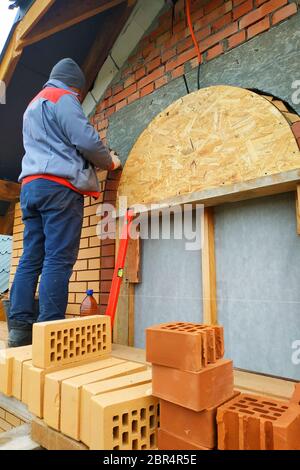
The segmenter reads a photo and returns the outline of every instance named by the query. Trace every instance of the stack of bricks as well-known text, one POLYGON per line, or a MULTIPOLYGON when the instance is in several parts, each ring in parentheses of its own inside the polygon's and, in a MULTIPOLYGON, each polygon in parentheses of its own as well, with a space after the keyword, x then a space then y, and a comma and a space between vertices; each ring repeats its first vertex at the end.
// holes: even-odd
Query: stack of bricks
POLYGON ((31 412, 46 423, 49 427, 85 444, 92 450, 110 450, 153 449, 157 448, 157 433, 159 421, 158 399, 152 396, 151 372, 146 365, 112 357, 111 352, 111 326, 109 317, 100 315, 90 317, 35 324, 33 328, 33 346, 4 350, 0 362, 0 389, 6 396, 13 396, 26 404, 31 412))
POLYGON ((217 447, 217 431, 216 416, 218 407, 234 397, 233 366, 232 361, 223 359, 224 351, 223 328, 218 326, 207 326, 198 324, 173 322, 156 326, 146 329, 146 360, 152 363, 153 395, 160 399, 160 427, 158 437, 158 449, 163 450, 208 450, 217 447))
POLYGON ((292 399, 288 402, 276 400, 267 397, 247 394, 242 394, 218 409, 217 417, 218 425, 218 446, 220 450, 300 450, 300 384, 297 384, 292 399))

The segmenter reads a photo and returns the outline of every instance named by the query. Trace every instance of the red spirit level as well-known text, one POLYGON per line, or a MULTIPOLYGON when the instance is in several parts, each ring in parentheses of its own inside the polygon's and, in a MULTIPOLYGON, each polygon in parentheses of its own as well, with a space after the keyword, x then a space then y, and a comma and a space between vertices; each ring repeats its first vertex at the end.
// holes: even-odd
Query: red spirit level
POLYGON ((120 289, 123 278, 124 273, 124 269, 126 257, 130 235, 130 229, 134 216, 134 210, 128 210, 125 215, 125 219, 119 244, 119 249, 115 267, 112 282, 106 313, 107 316, 108 314, 111 318, 111 324, 112 330, 114 325, 116 311, 119 297, 120 289))

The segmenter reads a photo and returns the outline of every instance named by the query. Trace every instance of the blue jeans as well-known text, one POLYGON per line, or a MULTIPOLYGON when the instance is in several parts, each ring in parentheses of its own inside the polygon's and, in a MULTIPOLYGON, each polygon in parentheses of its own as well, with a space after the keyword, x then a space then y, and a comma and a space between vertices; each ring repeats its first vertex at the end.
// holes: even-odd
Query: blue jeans
POLYGON ((39 289, 39 311, 38 322, 50 321, 64 319, 68 300, 68 286, 72 271, 78 255, 83 218, 83 212, 84 200, 83 196, 66 187, 52 181, 41 179, 37 179, 23 186, 21 192, 21 206, 23 214, 23 221, 25 226, 24 235, 23 255, 20 260, 11 290, 9 319, 12 326, 15 321, 31 325, 36 321, 35 306, 34 301, 39 277, 41 274, 39 289))

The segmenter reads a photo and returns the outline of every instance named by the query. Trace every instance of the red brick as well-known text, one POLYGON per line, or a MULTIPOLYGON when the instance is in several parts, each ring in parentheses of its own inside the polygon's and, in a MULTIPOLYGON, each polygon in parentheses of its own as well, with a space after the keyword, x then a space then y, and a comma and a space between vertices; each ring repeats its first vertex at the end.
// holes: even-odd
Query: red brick
POLYGON ((146 86, 159 78, 164 75, 165 69, 164 71, 164 66, 162 66, 150 74, 143 78, 138 82, 138 89, 144 88, 146 86))
POLYGON ((160 66, 161 62, 161 58, 159 57, 156 58, 150 62, 149 63, 147 66, 147 73, 153 72, 152 71, 160 66))
POLYGON ((119 93, 113 97, 113 104, 115 104, 127 98, 136 91, 137 87, 136 83, 135 83, 130 86, 126 88, 120 93, 119 93))
MULTIPOLYGON (((235 7, 239 5, 245 1, 246 0, 233 0, 233 6, 235 7)), ((266 1, 268 0, 264 0, 266 1)), ((257 3, 257 0, 256 1, 257 3)))
POLYGON ((118 111, 123 108, 127 105, 127 99, 124 100, 116 104, 116 111, 118 111))
POLYGON ((224 48, 222 44, 219 44, 208 50, 207 55, 207 59, 208 61, 220 55, 224 52, 224 48))
POLYGON ((198 55, 194 47, 193 48, 179 55, 170 61, 166 63, 166 70, 167 72, 173 70, 173 69, 178 67, 198 55))
POLYGON ((218 435, 218 448, 221 450, 300 450, 300 411, 299 406, 292 403, 275 400, 272 398, 255 395, 242 394, 219 408, 217 413, 218 435))
POLYGON ((113 86, 112 90, 112 94, 115 95, 119 93, 123 90, 124 87, 123 84, 118 84, 114 86, 113 86))
POLYGON ((191 37, 189 37, 183 41, 180 42, 177 46, 177 51, 179 54, 188 49, 192 47, 194 43, 191 37))
POLYGON ((172 35, 171 31, 168 31, 166 32, 157 38, 156 43, 157 46, 159 46, 163 44, 168 40, 170 39, 172 35))
POLYGON ((252 10, 254 6, 253 4, 253 0, 248 0, 246 1, 236 8, 233 9, 233 19, 235 20, 246 14, 252 10))
POLYGON ((147 96, 147 95, 151 94, 154 90, 154 83, 151 83, 145 87, 141 89, 141 94, 140 92, 141 97, 147 96))
POLYGON ((125 78, 132 73, 132 67, 128 67, 122 72, 122 76, 123 80, 125 78))
POLYGON ((300 404, 300 383, 297 383, 295 386, 294 392, 290 401, 291 404, 295 404, 299 406, 300 404))
POLYGON ((109 124, 107 119, 104 119, 99 122, 98 123, 98 130, 106 129, 108 127, 108 123, 109 124))
POLYGON ((272 24, 276 24, 293 15, 297 13, 297 7, 295 3, 291 3, 285 7, 275 12, 272 17, 272 24))
POLYGON ((242 31, 241 31, 228 38, 228 47, 229 49, 233 48, 237 46, 246 40, 246 31, 244 30, 242 31))
POLYGON ((128 104, 130 104, 140 98, 140 91, 138 91, 132 95, 128 98, 128 104))
POLYGON ((135 83, 135 77, 136 76, 132 75, 130 77, 125 80, 124 84, 124 88, 127 88, 128 87, 134 83, 135 83))
POLYGON ((105 139, 107 134, 107 130, 103 130, 99 132, 100 139, 103 140, 105 139))
MULTIPOLYGON (((162 400, 160 400, 160 427, 165 431, 173 434, 179 438, 186 440, 195 445, 212 449, 217 447, 217 424, 216 419, 218 407, 213 407, 200 412, 196 412, 187 408, 162 400)), ((230 400, 236 397, 241 392, 235 392, 234 396, 230 397, 230 400)))
POLYGON ((267 2, 269 0, 255 0, 255 4, 257 8, 258 7, 267 2))
POLYGON ((155 47, 152 43, 150 44, 143 49, 142 54, 145 59, 154 49, 155 47))
POLYGON ((135 79, 138 80, 145 76, 146 74, 146 69, 147 68, 143 67, 139 69, 138 69, 135 74, 135 79))
POLYGON ((217 326, 208 327, 197 323, 184 323, 172 322, 170 323, 164 323, 150 327, 146 329, 146 356, 147 362, 189 371, 199 371, 209 363, 214 362, 224 356, 224 336, 223 327, 217 326))
POLYGON ((107 257, 101 258, 101 269, 103 269, 114 268, 115 264, 115 260, 114 256, 110 256, 112 257, 107 257))
POLYGON ((211 25, 212 31, 212 33, 214 33, 221 29, 232 22, 231 12, 222 17, 216 21, 211 25))
POLYGON ((270 27, 270 19, 269 17, 265 17, 264 19, 253 25, 249 27, 247 31, 248 39, 249 39, 259 34, 264 31, 268 30, 270 27))
POLYGON ((193 13, 192 11, 192 16, 191 14, 193 25, 194 23, 194 22, 198 20, 204 16, 204 10, 203 8, 198 6, 196 10, 193 13))
POLYGON ((146 57, 144 62, 147 63, 151 61, 156 58, 161 56, 161 51, 158 47, 157 49, 153 49, 153 51, 146 57))
POLYGON ((101 249, 101 257, 112 256, 114 256, 115 252, 115 246, 113 245, 108 245, 106 246, 102 246, 101 249))
POLYGON ((110 281, 101 281, 100 284, 100 293, 109 293, 110 291, 112 282, 110 281))
POLYGON ((199 20, 195 22, 194 26, 195 30, 201 29, 202 28, 210 24, 214 21, 226 14, 232 10, 232 3, 233 2, 229 1, 220 6, 220 7, 214 10, 209 14, 204 16, 204 17, 199 20))
POLYGON ((108 281, 112 280, 113 276, 114 269, 102 269, 101 267, 101 281, 108 281))
POLYGON ((175 34, 179 32, 180 32, 186 28, 186 23, 185 21, 182 21, 178 22, 178 23, 174 25, 173 31, 175 34))
POLYGON ((172 451, 185 450, 183 451, 190 450, 196 450, 200 451, 205 450, 209 450, 209 449, 201 447, 191 443, 187 440, 182 439, 160 428, 159 427, 157 436, 158 442, 158 450, 164 450, 164 451, 168 450, 172 451))
POLYGON ((205 26, 207 27, 200 29, 202 30, 197 31, 195 35, 196 35, 196 37, 197 41, 201 41, 205 38, 209 36, 211 33, 211 26, 205 26))
POLYGON ((108 304, 109 296, 108 294, 103 294, 103 292, 100 296, 100 303, 101 305, 105 305, 106 306, 108 304))
POLYGON ((176 55, 176 49, 174 48, 175 49, 171 49, 163 53, 161 57, 162 63, 164 63, 169 60, 176 55))
POLYGON ((202 52, 208 49, 224 39, 232 35, 238 31, 238 23, 236 22, 228 26, 224 29, 212 35, 200 43, 200 49, 202 52))
POLYGON ((168 79, 167 76, 164 76, 154 82, 155 86, 155 89, 157 89, 167 84, 168 83, 168 79))
POLYGON ((180 77, 184 75, 185 71, 184 65, 182 65, 176 68, 177 69, 172 70, 171 75, 173 79, 180 77))
POLYGON ((99 314, 102 315, 106 315, 106 313, 107 305, 100 305, 99 308, 99 314))
POLYGON ((106 99, 112 96, 112 89, 110 86, 106 91, 104 97, 106 99))
MULTIPOLYGON (((232 361, 221 359, 198 372, 184 371, 159 365, 153 364, 152 369, 152 392, 154 396, 195 411, 201 411, 209 408, 218 406, 233 396, 233 368, 232 361)), ((183 352, 178 349, 179 354, 183 352)))
POLYGON ((111 115, 115 113, 116 109, 116 108, 117 107, 113 106, 109 108, 105 111, 105 117, 107 118, 111 116, 111 115))
POLYGON ((293 124, 292 125, 292 130, 294 134, 297 139, 300 138, 300 121, 297 122, 293 124))
POLYGON ((275 10, 280 8, 282 6, 287 4, 288 0, 271 0, 265 3, 257 9, 243 17, 240 21, 240 29, 242 29, 258 21, 275 10))
POLYGON ((212 0, 208 2, 207 5, 204 6, 204 14, 206 15, 217 8, 218 7, 224 3, 224 0, 212 0))

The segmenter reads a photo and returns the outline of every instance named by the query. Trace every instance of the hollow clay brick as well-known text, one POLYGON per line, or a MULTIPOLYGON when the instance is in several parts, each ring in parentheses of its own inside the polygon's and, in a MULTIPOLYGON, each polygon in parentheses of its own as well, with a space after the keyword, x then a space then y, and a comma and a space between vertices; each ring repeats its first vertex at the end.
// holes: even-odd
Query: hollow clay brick
POLYGON ((208 363, 213 363, 222 358, 224 354, 224 344, 223 327, 217 326, 210 326, 193 323, 185 323, 174 322, 157 325, 146 329, 146 357, 148 362, 155 364, 162 365, 188 371, 198 371, 207 366, 208 363))
POLYGON ((221 359, 198 372, 184 371, 154 364, 152 368, 152 373, 153 395, 165 400, 196 411, 201 411, 209 408, 218 406, 232 397, 234 393, 233 386, 233 368, 232 361, 221 359))
POLYGON ((200 450, 198 451, 205 450, 211 450, 201 446, 199 446, 172 434, 160 428, 158 431, 158 449, 161 450, 200 450))
POLYGON ((111 378, 129 374, 145 370, 145 366, 141 364, 130 362, 125 362, 117 365, 69 379, 62 382, 61 389, 61 413, 60 428, 62 433, 76 440, 80 440, 80 415, 81 407, 82 387, 88 384, 92 384, 99 381, 104 381, 111 378))
POLYGON ((291 399, 291 403, 293 403, 297 405, 300 405, 300 383, 299 383, 295 385, 295 389, 293 395, 291 399))
POLYGON ((30 368, 32 367, 32 361, 25 361, 27 362, 23 363, 22 374, 22 390, 21 401, 26 405, 28 405, 28 398, 29 380, 28 373, 30 368))
POLYGON ((157 448, 157 431, 159 419, 159 406, 158 399, 152 396, 151 384, 146 384, 119 391, 114 391, 92 398, 91 403, 91 450, 148 450, 157 448))
POLYGON ((32 355, 32 346, 26 346, 24 347, 14 348, 2 350, 0 352, 0 392, 9 397, 13 396, 12 395, 13 381, 13 377, 14 357, 20 361, 26 361, 31 359, 32 355))
POLYGON ((120 359, 108 358, 109 359, 104 359, 85 365, 81 365, 56 372, 45 375, 44 398, 44 419, 47 424, 56 430, 60 430, 61 399, 61 385, 63 381, 71 378, 106 368, 126 362, 120 359))
POLYGON ((132 374, 99 382, 83 386, 81 394, 80 428, 80 440, 87 445, 90 446, 90 423, 92 418, 91 411, 91 399, 95 396, 113 391, 129 388, 147 383, 151 383, 152 377, 152 371, 149 369, 142 372, 132 374))
POLYGON ((61 365, 79 362, 85 359, 96 357, 107 354, 111 352, 111 336, 110 317, 103 315, 95 316, 64 320, 52 322, 38 323, 34 324, 33 329, 33 345, 32 356, 33 366, 43 369, 49 369, 61 365))
POLYGON ((221 450, 300 450, 300 413, 299 406, 293 403, 274 400, 268 397, 246 394, 241 394, 240 396, 220 407, 217 412, 218 434, 218 448, 221 450))
MULTIPOLYGON (((189 409, 160 399, 160 427, 166 432, 175 436, 180 439, 196 446, 208 448, 217 448, 217 423, 216 419, 218 407, 214 407, 198 412, 189 409)), ((234 395, 230 399, 240 394, 240 392, 235 392, 234 395)))
MULTIPOLYGON (((26 363, 32 364, 32 360, 24 360, 24 358, 21 358, 15 357, 13 363, 12 385, 12 396, 21 401, 22 393, 22 383, 23 369, 26 363)), ((31 358, 31 353, 29 355, 31 358)))

